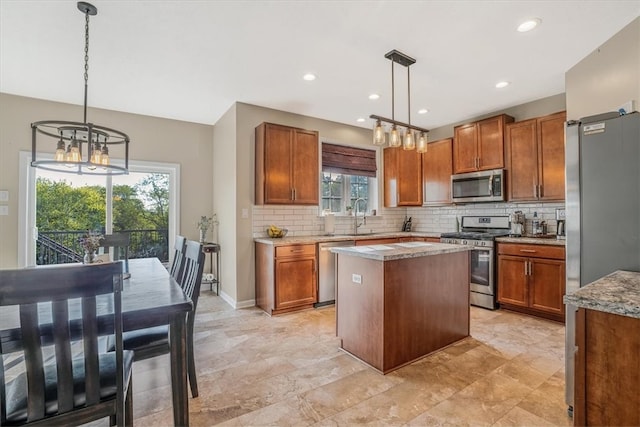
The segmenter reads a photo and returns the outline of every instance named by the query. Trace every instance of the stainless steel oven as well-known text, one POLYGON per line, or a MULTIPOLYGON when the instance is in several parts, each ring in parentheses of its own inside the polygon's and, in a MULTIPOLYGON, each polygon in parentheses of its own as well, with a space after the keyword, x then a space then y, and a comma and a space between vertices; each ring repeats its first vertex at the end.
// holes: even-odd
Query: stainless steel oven
POLYGON ((497 284, 495 278, 495 237, 509 234, 509 221, 507 216, 471 216, 462 217, 463 232, 443 233, 441 237, 441 242, 472 246, 470 269, 470 304, 491 309, 497 308, 496 298, 497 294, 497 284))

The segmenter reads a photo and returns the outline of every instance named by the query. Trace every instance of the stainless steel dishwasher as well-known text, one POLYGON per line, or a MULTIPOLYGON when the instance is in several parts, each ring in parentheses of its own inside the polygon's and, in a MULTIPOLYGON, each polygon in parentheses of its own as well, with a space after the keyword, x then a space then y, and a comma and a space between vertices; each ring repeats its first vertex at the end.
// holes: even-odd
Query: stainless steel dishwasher
POLYGON ((355 246, 355 241, 350 240, 348 241, 341 241, 318 243, 319 255, 318 284, 318 301, 315 305, 316 307, 335 303, 336 285, 336 255, 329 250, 333 247, 355 246))

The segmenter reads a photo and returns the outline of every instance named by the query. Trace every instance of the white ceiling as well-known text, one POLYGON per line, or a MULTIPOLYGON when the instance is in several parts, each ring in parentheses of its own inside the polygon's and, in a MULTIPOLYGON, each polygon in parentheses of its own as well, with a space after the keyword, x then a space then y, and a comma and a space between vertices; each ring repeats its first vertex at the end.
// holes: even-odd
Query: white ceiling
MULTIPOLYGON (((411 70, 411 120, 414 125, 433 128, 563 92, 565 72, 640 14, 640 0, 534 1, 301 1, 121 1, 93 0, 99 14, 91 18, 90 35, 89 106, 213 125, 234 102, 239 101, 363 127, 372 126, 369 114, 391 117, 391 63, 383 55, 395 48, 418 60, 411 70), (518 33, 515 29, 522 20, 533 17, 542 18, 542 24, 530 33, 518 33), (306 71, 319 75, 314 83, 301 80, 306 71), (513 83, 500 91, 493 86, 502 79, 513 83), (382 95, 376 102, 367 98, 372 92, 382 95), (417 115, 418 108, 429 108, 429 114, 417 115), (365 123, 355 123, 360 116, 367 119, 365 123)), ((0 92, 82 105, 83 99, 84 18, 73 1, 52 1, 0 0, 0 92)), ((396 120, 407 121, 406 67, 396 66, 396 120)))

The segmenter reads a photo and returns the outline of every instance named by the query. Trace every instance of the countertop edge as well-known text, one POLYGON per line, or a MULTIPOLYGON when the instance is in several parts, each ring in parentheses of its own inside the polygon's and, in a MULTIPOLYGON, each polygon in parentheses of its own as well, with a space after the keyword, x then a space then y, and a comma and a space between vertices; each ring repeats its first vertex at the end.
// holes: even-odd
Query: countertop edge
MULTIPOLYGON (((309 244, 355 240, 362 240, 405 237, 420 237, 439 238, 442 233, 424 232, 385 232, 363 235, 320 235, 294 236, 281 238, 257 237, 253 238, 254 242, 277 246, 296 244, 309 244)), ((498 237, 495 242, 502 243, 531 244, 541 245, 566 246, 565 240, 561 240, 550 238, 516 237, 498 237)))
POLYGON ((566 304, 570 304, 582 308, 588 309, 635 318, 640 318, 640 272, 635 272, 618 270, 579 289, 573 293, 565 295, 563 299, 566 304))
POLYGON ((341 247, 331 248, 331 252, 357 257, 381 261, 388 261, 431 256, 453 253, 464 252, 473 250, 471 246, 439 243, 433 243, 428 246, 412 247, 403 247, 398 244, 393 244, 383 245, 394 248, 390 250, 376 250, 364 252, 353 248, 362 248, 365 246, 357 247, 341 247))

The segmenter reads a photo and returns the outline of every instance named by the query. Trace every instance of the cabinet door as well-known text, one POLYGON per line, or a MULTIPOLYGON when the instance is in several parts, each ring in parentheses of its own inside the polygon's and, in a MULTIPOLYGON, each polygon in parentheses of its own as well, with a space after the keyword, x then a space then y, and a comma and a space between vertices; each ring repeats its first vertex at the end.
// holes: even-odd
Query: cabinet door
POLYGON ((477 143, 478 135, 476 123, 473 123, 465 125, 459 126, 454 129, 453 154, 453 167, 454 173, 463 173, 476 171, 477 147, 477 143))
POLYGON ((442 204, 451 203, 451 176, 453 172, 452 157, 452 140, 451 138, 428 143, 428 151, 422 155, 423 169, 423 204, 427 205, 432 204, 442 204))
POLYGON ((514 118, 504 115, 498 116, 477 122, 478 130, 478 146, 477 151, 478 161, 477 170, 487 170, 504 168, 504 127, 507 122, 512 122, 514 118))
POLYGON ((384 201, 385 207, 411 206, 422 206, 422 173, 421 154, 413 150, 405 150, 400 147, 390 147, 384 149, 383 153, 384 165, 384 201))
POLYGON ((565 262, 558 260, 533 258, 529 260, 531 273, 529 277, 529 306, 535 309, 551 313, 563 315, 565 311, 565 307, 563 303, 563 296, 565 292, 565 262))
POLYGON ((524 307, 528 307, 528 296, 526 268, 527 268, 527 258, 504 255, 498 256, 498 301, 502 303, 515 305, 524 307))
POLYGON ((310 131, 294 129, 294 135, 292 143, 292 179, 294 192, 292 201, 296 204, 301 204, 318 205, 319 201, 319 168, 318 161, 319 157, 318 146, 318 133, 314 131, 310 131))
POLYGON ((398 195, 398 206, 422 206, 422 155, 414 150, 409 150, 399 149, 398 158, 398 163, 399 179, 398 186, 399 190, 398 195))
POLYGON ((316 303, 316 262, 315 257, 291 257, 293 258, 276 259, 275 264, 275 280, 276 284, 275 289, 275 309, 281 309, 316 303))
POLYGON ((291 151, 292 132, 290 128, 282 126, 267 124, 265 130, 264 161, 264 203, 271 204, 290 204, 292 201, 292 193, 293 187, 291 173, 292 149, 291 151))
POLYGON ((538 119, 538 170, 540 190, 539 198, 542 200, 565 200, 565 134, 564 125, 566 118, 566 113, 562 112, 544 117, 538 119))
POLYGON ((536 200, 536 185, 538 185, 538 155, 537 132, 537 119, 533 119, 507 125, 505 142, 507 154, 508 184, 508 196, 510 201, 521 200, 536 200))
POLYGON ((398 162, 397 158, 399 149, 390 147, 383 150, 383 160, 384 192, 384 207, 398 207, 398 184, 399 179, 398 162))

